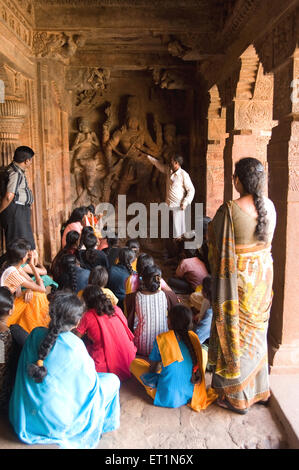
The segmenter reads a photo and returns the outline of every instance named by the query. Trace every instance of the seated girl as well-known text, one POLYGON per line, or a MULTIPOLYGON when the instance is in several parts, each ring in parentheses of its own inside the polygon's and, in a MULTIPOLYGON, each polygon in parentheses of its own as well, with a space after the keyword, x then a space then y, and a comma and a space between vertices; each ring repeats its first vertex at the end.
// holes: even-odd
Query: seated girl
MULTIPOLYGON (((116 306, 118 302, 118 298, 114 295, 112 291, 106 287, 108 282, 109 275, 107 269, 102 266, 96 266, 90 273, 90 275, 88 281, 88 285, 93 285, 99 287, 111 302, 113 306, 116 306)), ((83 294, 83 290, 81 290, 78 294, 79 298, 81 298, 83 294)))
POLYGON ((134 344, 134 336, 127 326, 127 321, 120 308, 112 305, 110 301, 98 286, 92 285, 88 285, 83 293, 83 297, 88 310, 84 315, 76 330, 76 334, 80 337, 87 334, 87 339, 86 345, 88 352, 95 362, 97 372, 110 372, 116 374, 122 382, 131 376, 129 368, 130 364, 136 355, 136 347, 134 344))
MULTIPOLYGON (((38 255, 36 251, 36 250, 32 252, 32 262, 35 266, 36 270, 41 277, 42 280, 46 289, 47 293, 50 293, 52 289, 56 290, 58 288, 58 284, 48 275, 47 270, 39 261, 38 263, 38 255)), ((25 264, 21 266, 27 274, 34 280, 35 280, 33 272, 28 263, 25 264)))
POLYGON ((7 287, 0 287, 0 341, 3 347, 2 351, 2 355, 0 363, 0 414, 7 414, 8 410, 9 399, 12 391, 20 349, 28 336, 28 333, 18 325, 7 326, 7 319, 12 314, 14 298, 13 295, 7 287))
POLYGON ((208 272, 204 263, 204 262, 199 259, 198 255, 198 251, 194 249, 184 249, 181 260, 176 270, 176 277, 168 279, 168 284, 173 288, 175 292, 183 294, 188 294, 194 291, 198 285, 202 284, 203 278, 207 276, 208 272))
POLYGON ((109 266, 111 266, 118 263, 119 255, 121 248, 119 244, 119 240, 116 234, 114 234, 113 238, 112 235, 108 237, 107 236, 107 240, 108 246, 102 250, 107 256, 108 258, 109 266))
POLYGON ((87 222, 89 224, 85 216, 86 216, 87 212, 87 208, 83 206, 81 207, 75 208, 71 214, 71 215, 67 222, 66 222, 62 237, 62 248, 64 248, 66 244, 66 237, 67 233, 73 230, 77 231, 80 236, 84 226, 85 226, 87 222))
POLYGON ((132 267, 135 272, 137 268, 136 265, 137 261, 140 251, 140 244, 137 239, 128 239, 126 243, 126 247, 127 247, 132 251, 135 253, 135 258, 133 262, 132 263, 132 267))
POLYGON ((176 408, 187 404, 196 411, 205 410, 218 396, 212 389, 206 390, 205 379, 205 370, 207 359, 207 353, 203 351, 197 336, 192 330, 192 312, 188 307, 181 305, 176 305, 169 311, 168 324, 169 331, 158 335, 155 340, 149 358, 150 362, 137 358, 131 364, 131 372, 145 388, 147 393, 154 401, 154 405, 163 407, 176 408))
POLYGON ((76 293, 84 289, 88 284, 89 274, 90 276, 90 271, 86 269, 81 268, 78 260, 76 256, 71 254, 67 254, 62 257, 61 262, 61 273, 57 281, 59 285, 59 289, 69 289, 76 293))
POLYGON ((200 308, 196 302, 196 293, 190 296, 190 302, 195 311, 194 322, 194 330, 202 344, 209 339, 210 335, 213 312, 211 306, 211 278, 212 277, 208 276, 203 279, 202 286, 202 292, 203 300, 204 301, 200 302, 200 308))
POLYGON ((47 326, 49 322, 49 318, 48 311, 49 307, 44 284, 32 261, 32 254, 30 250, 30 245, 26 240, 20 239, 11 243, 7 250, 7 260, 3 268, 0 282, 1 286, 8 287, 13 294, 15 294, 14 309, 12 314, 7 321, 7 326, 14 324, 20 325, 23 329, 30 333, 32 329, 38 326, 47 326), (35 278, 34 282, 21 266, 27 262, 35 278), (26 288, 24 293, 21 288, 26 288))
POLYGON ((48 328, 35 328, 27 339, 20 357, 15 383, 9 406, 9 418, 15 432, 22 441, 28 444, 56 444, 62 448, 79 449, 89 449, 97 446, 102 433, 115 430, 119 425, 119 416, 120 412, 119 401, 119 379, 113 374, 100 374, 96 372, 94 362, 89 355, 83 342, 71 331, 78 325, 83 313, 83 305, 76 295, 68 292, 61 291, 54 294, 50 306, 50 314, 51 320, 48 328))
POLYGON ((74 255, 78 258, 78 249, 80 241, 80 236, 77 231, 71 230, 73 231, 68 232, 66 236, 66 243, 65 247, 60 250, 57 254, 53 260, 50 268, 50 272, 52 275, 55 282, 57 282, 62 272, 61 264, 61 260, 65 254, 70 254, 74 255))
MULTIPOLYGON (((141 253, 138 257, 136 266, 137 272, 133 272, 129 277, 126 282, 126 295, 130 293, 135 292, 139 289, 140 283, 141 282, 144 269, 148 266, 152 266, 155 264, 152 256, 145 253, 141 253)), ((162 277, 161 279, 161 290, 171 290, 171 289, 162 277)))
POLYGON ((144 356, 148 356, 151 351, 153 343, 157 335, 168 330, 167 321, 167 313, 173 305, 177 304, 177 300, 171 291, 163 291, 160 289, 161 275, 161 269, 154 265, 145 268, 142 278, 142 282, 138 291, 127 295, 125 299, 126 310, 129 328, 134 332, 135 338, 135 343, 137 347, 137 353, 144 356))
POLYGON ((85 248, 86 249, 79 250, 78 254, 81 267, 85 269, 91 270, 95 267, 99 265, 103 266, 107 269, 109 269, 109 265, 107 255, 100 250, 97 249, 98 240, 94 233, 88 233, 83 237, 82 242, 85 248))
POLYGON ((135 257, 135 253, 125 247, 120 250, 118 264, 110 266, 109 273, 109 278, 107 286, 116 296, 119 300, 118 306, 123 310, 124 306, 123 302, 126 294, 126 282, 128 278, 133 272, 131 264, 135 257))

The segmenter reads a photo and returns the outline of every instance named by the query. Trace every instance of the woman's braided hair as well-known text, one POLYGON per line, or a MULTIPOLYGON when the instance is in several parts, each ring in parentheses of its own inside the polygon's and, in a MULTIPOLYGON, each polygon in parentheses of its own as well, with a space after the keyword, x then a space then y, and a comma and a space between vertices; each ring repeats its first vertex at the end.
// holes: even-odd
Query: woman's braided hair
POLYGON ((70 288, 73 292, 77 292, 78 288, 77 287, 77 274, 76 267, 77 259, 75 255, 69 254, 67 254, 62 257, 61 262, 61 267, 62 272, 66 272, 68 275, 70 280, 70 284, 66 286, 64 286, 70 288))
POLYGON ((41 383, 47 374, 47 369, 44 365, 43 362, 49 354, 52 349, 53 348, 60 333, 69 331, 77 325, 81 318, 84 310, 83 305, 79 298, 73 293, 65 291, 58 291, 52 297, 49 309, 50 321, 47 334, 40 344, 38 351, 38 359, 36 363, 28 365, 27 371, 29 376, 33 378, 36 383, 41 383))
POLYGON ((170 327, 175 333, 184 343, 188 349, 192 360, 192 370, 191 383, 196 384, 201 383, 202 379, 202 373, 198 365, 198 359, 192 343, 188 332, 192 329, 192 311, 187 307, 183 305, 175 305, 169 312, 170 327))
POLYGON ((98 243, 98 239, 97 238, 92 231, 91 233, 86 233, 86 234, 83 239, 83 243, 86 248, 86 259, 87 263, 92 266, 96 265, 97 261, 97 256, 98 252, 96 249, 98 243))
POLYGON ((255 158, 247 157, 249 158, 244 158, 238 161, 235 166, 235 172, 234 176, 237 176, 242 184, 245 192, 252 195, 258 215, 257 224, 255 234, 258 240, 262 241, 266 241, 267 237, 267 227, 268 223, 267 218, 267 213, 264 202, 263 195, 266 178, 266 174, 263 166, 261 162, 255 158))
POLYGON ((134 252, 128 248, 126 247, 125 247, 121 249, 119 253, 119 265, 122 265, 126 267, 129 273, 129 274, 133 274, 133 269, 131 265, 131 264, 135 259, 136 256, 134 252))

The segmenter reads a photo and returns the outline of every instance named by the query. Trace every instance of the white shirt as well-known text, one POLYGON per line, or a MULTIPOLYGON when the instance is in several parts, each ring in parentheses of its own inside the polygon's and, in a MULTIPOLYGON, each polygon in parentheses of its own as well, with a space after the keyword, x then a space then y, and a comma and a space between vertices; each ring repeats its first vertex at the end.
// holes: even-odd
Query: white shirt
POLYGON ((192 183, 191 179, 189 175, 186 171, 181 168, 174 172, 173 173, 169 166, 162 163, 158 160, 153 157, 147 155, 148 158, 154 166, 156 166, 158 170, 167 175, 166 186, 166 202, 169 207, 179 207, 183 203, 185 209, 192 201, 194 197, 195 193, 195 189, 192 183))

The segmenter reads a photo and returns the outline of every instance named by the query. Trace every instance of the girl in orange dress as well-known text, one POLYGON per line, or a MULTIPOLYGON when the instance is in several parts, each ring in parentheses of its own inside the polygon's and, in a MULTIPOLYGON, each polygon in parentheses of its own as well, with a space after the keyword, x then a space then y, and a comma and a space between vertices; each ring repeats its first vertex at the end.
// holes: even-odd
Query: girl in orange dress
POLYGON ((49 320, 48 310, 49 310, 45 286, 32 260, 31 246, 25 239, 18 239, 11 244, 7 250, 7 261, 4 266, 0 280, 1 286, 8 287, 11 293, 15 295, 13 314, 7 319, 7 326, 14 324, 18 324, 29 333, 37 326, 48 326, 49 320), (31 279, 21 266, 27 262, 35 277, 36 282, 31 279))

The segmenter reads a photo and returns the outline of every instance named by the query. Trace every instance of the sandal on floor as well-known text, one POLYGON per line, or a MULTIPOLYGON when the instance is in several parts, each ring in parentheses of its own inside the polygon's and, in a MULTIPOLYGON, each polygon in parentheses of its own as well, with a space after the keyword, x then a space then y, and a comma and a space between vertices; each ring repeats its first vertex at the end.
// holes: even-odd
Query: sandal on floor
POLYGON ((264 401, 262 400, 261 400, 257 402, 256 403, 256 404, 265 406, 269 406, 270 398, 269 399, 264 401))
POLYGON ((221 408, 229 409, 229 410, 237 413, 243 415, 247 413, 248 411, 248 409, 238 409, 233 406, 228 400, 224 399, 223 400, 219 399, 217 401, 218 406, 223 407, 221 408))

